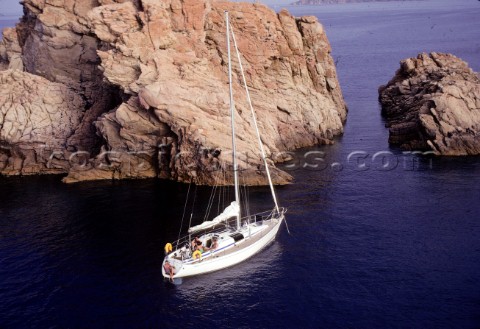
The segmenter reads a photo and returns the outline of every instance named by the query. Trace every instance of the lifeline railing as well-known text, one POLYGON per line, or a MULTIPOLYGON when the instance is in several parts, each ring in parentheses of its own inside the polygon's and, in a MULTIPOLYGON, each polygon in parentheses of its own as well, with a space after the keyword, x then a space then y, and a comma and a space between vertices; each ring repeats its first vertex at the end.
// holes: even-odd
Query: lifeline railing
MULTIPOLYGON (((177 240, 172 243, 173 247, 172 253, 186 245, 190 246, 191 241, 192 237, 204 235, 206 233, 213 235, 224 231, 230 229, 231 229, 233 233, 236 229, 236 219, 237 218, 233 217, 228 220, 218 224, 218 228, 211 228, 201 231, 196 232, 193 234, 188 234, 177 240)), ((240 221, 242 225, 256 223, 256 222, 265 221, 269 220, 275 217, 279 217, 286 212, 286 208, 282 207, 279 207, 279 211, 275 208, 271 210, 252 214, 248 216, 242 217, 240 221)))

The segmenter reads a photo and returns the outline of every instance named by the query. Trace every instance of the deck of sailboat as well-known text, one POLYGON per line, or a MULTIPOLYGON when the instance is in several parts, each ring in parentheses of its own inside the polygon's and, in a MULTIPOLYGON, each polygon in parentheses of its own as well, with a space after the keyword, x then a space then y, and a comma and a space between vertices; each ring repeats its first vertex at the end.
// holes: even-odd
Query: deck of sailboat
MULTIPOLYGON (((257 226, 258 229, 254 235, 248 236, 248 227, 243 227, 239 230, 232 232, 225 232, 225 234, 238 235, 244 235, 245 238, 229 245, 223 250, 220 249, 211 255, 206 255, 197 260, 187 259, 182 261, 175 257, 166 256, 174 261, 172 264, 178 271, 174 277, 178 278, 210 273, 216 271, 235 265, 251 257, 259 252, 272 242, 274 239, 284 218, 283 213, 257 226)), ((162 270, 163 275, 168 278, 168 275, 162 270)))
MULTIPOLYGON (((193 264, 204 262, 221 257, 227 256, 237 251, 242 248, 246 248, 254 244, 259 240, 273 228, 278 221, 270 219, 262 221, 262 225, 268 226, 256 234, 250 236, 244 232, 240 231, 231 231, 217 232, 218 235, 224 234, 228 236, 232 234, 239 233, 243 234, 244 238, 233 245, 235 246, 219 251, 212 250, 212 254, 193 262, 193 264)), ((172 253, 171 258, 181 261, 183 261, 182 257, 172 255, 176 253, 172 253)))
POLYGON ((204 259, 206 261, 216 258, 221 257, 227 256, 236 252, 240 249, 246 248, 256 243, 276 225, 278 221, 269 220, 268 224, 264 222, 268 226, 257 234, 253 236, 249 237, 248 236, 241 240, 241 242, 237 243, 231 248, 226 249, 222 251, 212 253, 214 255, 204 259))

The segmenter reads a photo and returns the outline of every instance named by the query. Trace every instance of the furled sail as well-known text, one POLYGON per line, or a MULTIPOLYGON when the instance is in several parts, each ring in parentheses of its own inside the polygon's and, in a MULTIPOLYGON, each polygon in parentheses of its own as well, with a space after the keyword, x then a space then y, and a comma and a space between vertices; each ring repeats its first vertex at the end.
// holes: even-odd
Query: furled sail
POLYGON ((239 216, 240 211, 240 207, 236 201, 232 201, 230 205, 225 208, 223 212, 210 221, 204 221, 203 223, 196 226, 191 227, 188 231, 190 233, 206 229, 214 226, 233 217, 235 217, 239 216))

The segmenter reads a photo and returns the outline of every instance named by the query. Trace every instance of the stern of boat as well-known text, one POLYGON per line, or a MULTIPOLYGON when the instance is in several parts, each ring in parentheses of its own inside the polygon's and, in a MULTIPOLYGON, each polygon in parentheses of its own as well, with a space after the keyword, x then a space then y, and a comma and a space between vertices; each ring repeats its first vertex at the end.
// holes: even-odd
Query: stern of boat
POLYGON ((168 260, 170 264, 174 267, 174 274, 173 278, 176 278, 178 274, 182 271, 183 267, 183 262, 180 260, 171 257, 170 258, 168 254, 164 259, 162 263, 162 274, 164 278, 169 279, 170 279, 170 275, 165 272, 165 270, 164 266, 166 261, 168 260))

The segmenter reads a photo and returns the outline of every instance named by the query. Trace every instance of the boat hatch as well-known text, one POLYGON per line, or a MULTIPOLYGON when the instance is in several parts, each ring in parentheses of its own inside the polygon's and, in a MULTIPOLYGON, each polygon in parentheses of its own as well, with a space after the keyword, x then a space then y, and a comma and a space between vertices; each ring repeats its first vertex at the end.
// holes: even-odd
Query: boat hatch
POLYGON ((235 234, 231 234, 230 237, 232 237, 234 240, 236 242, 240 240, 244 239, 244 238, 243 234, 239 233, 233 233, 235 234))

